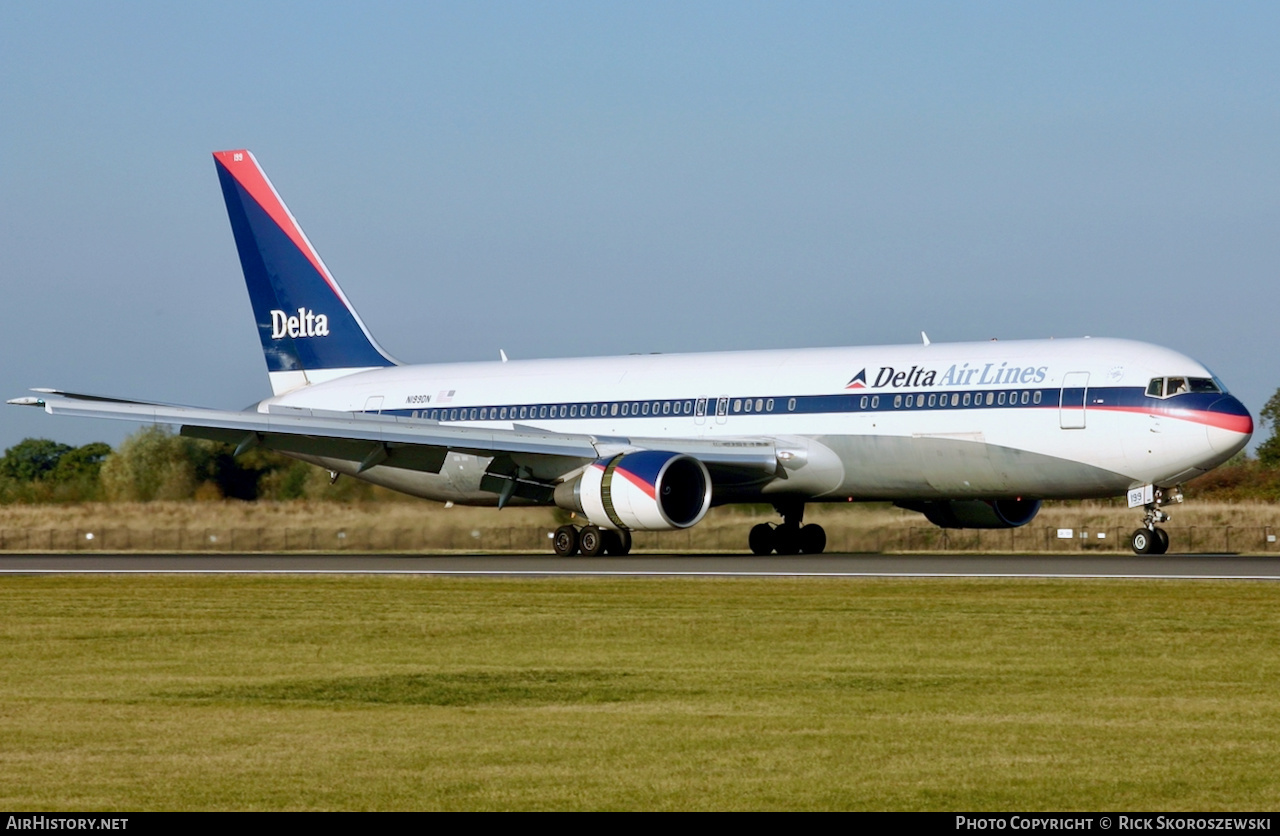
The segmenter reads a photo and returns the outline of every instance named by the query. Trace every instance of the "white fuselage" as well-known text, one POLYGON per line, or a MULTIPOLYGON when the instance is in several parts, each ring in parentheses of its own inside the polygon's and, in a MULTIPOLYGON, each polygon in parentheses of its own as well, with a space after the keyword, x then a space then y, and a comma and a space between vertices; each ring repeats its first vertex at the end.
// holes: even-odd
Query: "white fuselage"
MULTIPOLYGON (((1151 378, 1213 378, 1201 364, 1167 349, 1130 340, 1076 339, 739 352, 404 366, 355 372, 267 399, 259 405, 394 414, 402 420, 505 429, 523 427, 592 437, 601 451, 662 447, 654 440, 768 439, 776 446, 782 465, 774 477, 717 490, 716 503, 784 497, 824 500, 1113 496, 1143 484, 1173 485, 1223 462, 1246 444, 1252 425, 1242 407, 1225 392, 1153 399, 1145 394, 1151 378)), ((495 497, 478 486, 489 459, 455 454, 440 475, 374 467, 360 477, 433 499, 491 504, 495 497)), ((349 461, 319 461, 335 471, 355 473, 349 461)))

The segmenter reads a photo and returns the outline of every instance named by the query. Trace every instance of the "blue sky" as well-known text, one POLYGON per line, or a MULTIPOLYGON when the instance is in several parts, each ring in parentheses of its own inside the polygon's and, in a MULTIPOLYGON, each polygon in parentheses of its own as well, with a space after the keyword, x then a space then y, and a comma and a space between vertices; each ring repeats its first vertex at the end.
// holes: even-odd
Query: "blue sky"
MULTIPOLYGON (((1170 346, 1209 364, 1255 413, 1280 384, 1275 298, 1280 251, 1280 5, 1257 3, 518 3, 44 3, 0 6, 0 247, 6 303, 0 313, 0 383, 6 398, 38 385, 237 409, 270 394, 210 152, 246 146, 254 152, 379 341, 400 359, 416 362, 525 357, 914 342, 922 329, 935 341, 1089 335, 1133 338, 1170 346)), ((117 443, 134 425, 62 419, 6 406, 0 448, 29 436, 117 443)))

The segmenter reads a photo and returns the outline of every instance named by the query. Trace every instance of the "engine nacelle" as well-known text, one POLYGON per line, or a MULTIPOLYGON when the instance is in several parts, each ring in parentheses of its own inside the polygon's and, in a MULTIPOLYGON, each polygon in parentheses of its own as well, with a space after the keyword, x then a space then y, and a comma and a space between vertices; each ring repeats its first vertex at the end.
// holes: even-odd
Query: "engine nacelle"
POLYGON ((943 528, 999 529, 1020 527, 1030 522, 1037 514, 1041 506, 1040 500, 1008 499, 991 501, 973 500, 938 501, 903 503, 897 503, 902 507, 922 513, 932 523, 943 528))
POLYGON ((704 517, 710 505, 713 490, 710 476, 703 462, 688 455, 662 451, 640 451, 598 460, 590 465, 581 475, 556 487, 553 498, 557 506, 583 514, 596 525, 623 530, 670 530, 692 527, 704 517))

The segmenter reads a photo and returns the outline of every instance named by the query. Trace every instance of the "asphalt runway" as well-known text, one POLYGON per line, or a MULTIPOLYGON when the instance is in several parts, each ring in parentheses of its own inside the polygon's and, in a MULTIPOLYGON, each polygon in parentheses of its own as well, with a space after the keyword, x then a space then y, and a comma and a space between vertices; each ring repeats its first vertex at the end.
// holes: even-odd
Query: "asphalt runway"
POLYGON ((959 578, 967 577, 1030 578, 1230 579, 1280 580, 1280 556, 1198 555, 1185 556, 997 555, 922 555, 836 554, 815 556, 761 557, 745 555, 634 555, 625 557, 565 558, 547 555, 458 555, 436 556, 336 554, 264 554, 252 555, 79 553, 75 554, 9 554, 0 556, 0 574, 104 573, 251 574, 413 574, 496 576, 613 576, 878 577, 959 578))

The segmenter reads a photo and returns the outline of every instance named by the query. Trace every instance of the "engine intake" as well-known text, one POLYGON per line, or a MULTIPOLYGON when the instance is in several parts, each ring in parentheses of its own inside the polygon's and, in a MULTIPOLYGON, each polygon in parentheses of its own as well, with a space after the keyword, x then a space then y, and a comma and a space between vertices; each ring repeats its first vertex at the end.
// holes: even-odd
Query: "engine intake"
POLYGON ((995 501, 975 500, 937 501, 902 503, 896 503, 901 507, 920 512, 933 524, 943 528, 1000 529, 1020 527, 1030 522, 1037 514, 1041 506, 1040 500, 1004 499, 995 501))
POLYGON ((702 462, 692 456, 663 451, 638 451, 595 461, 579 476, 556 487, 554 497, 556 506, 581 513, 597 525, 624 530, 670 530, 692 527, 704 517, 710 505, 712 492, 710 475, 702 462))

